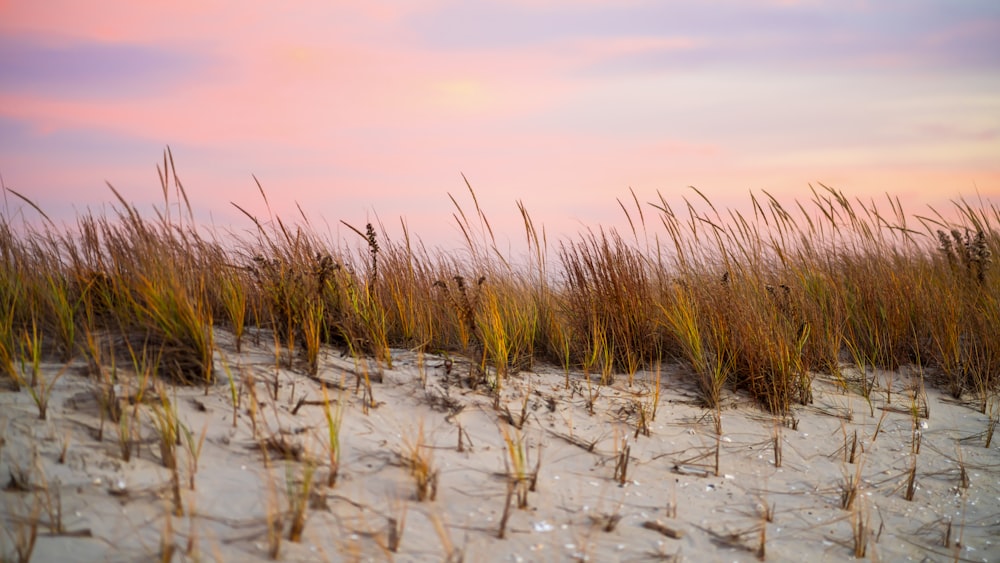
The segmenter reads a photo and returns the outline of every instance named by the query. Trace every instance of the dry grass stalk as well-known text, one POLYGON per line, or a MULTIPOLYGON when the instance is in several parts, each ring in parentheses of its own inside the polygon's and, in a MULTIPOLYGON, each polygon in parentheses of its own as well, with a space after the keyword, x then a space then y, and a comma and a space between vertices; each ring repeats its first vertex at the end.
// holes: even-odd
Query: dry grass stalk
POLYGON ((45 371, 41 369, 43 337, 33 319, 30 332, 26 329, 21 333, 19 360, 20 368, 10 372, 17 386, 27 389, 38 411, 40 420, 46 420, 49 401, 55 384, 64 374, 68 366, 65 366, 47 381, 45 371))
POLYGON ((961 458, 961 455, 959 455, 958 464, 959 462, 959 482, 958 487, 962 490, 968 490, 971 484, 967 468, 964 462, 961 458))
POLYGON ((57 478, 53 483, 47 478, 43 466, 39 464, 35 468, 36 478, 31 485, 35 503, 39 505, 46 514, 49 534, 56 535, 68 534, 64 526, 61 484, 57 478))
MULTIPOLYGON (((181 424, 179 420, 175 401, 171 401, 166 390, 161 384, 157 387, 156 392, 159 402, 152 405, 150 412, 150 419, 157 434, 161 464, 170 471, 170 487, 172 495, 175 516, 180 516, 184 514, 183 500, 181 495, 180 474, 178 447, 181 443, 181 424)), ((191 488, 194 489, 194 476, 192 472, 191 479, 191 488)), ((191 448, 195 448, 192 437, 191 448)), ((200 452, 200 443, 196 449, 200 452)), ((196 466, 196 458, 192 463, 196 466)))
POLYGON ((850 524, 851 522, 852 538, 853 556, 860 559, 867 555, 870 539, 872 535, 870 524, 870 515, 863 499, 855 505, 855 509, 851 511, 850 524))
POLYGON ((506 426, 501 426, 501 432, 506 448, 507 456, 504 457, 505 471, 510 488, 516 499, 518 509, 528 509, 528 493, 535 490, 542 460, 540 447, 538 448, 535 466, 531 469, 529 457, 530 444, 521 430, 515 429, 511 432, 506 426))
POLYGON ((266 495, 265 506, 265 516, 268 557, 272 560, 277 560, 280 554, 283 537, 284 522, 285 518, 280 506, 280 496, 272 474, 272 462, 268 453, 268 449, 261 443, 261 450, 263 457, 266 495))
POLYGON ((161 532, 159 546, 159 561, 162 563, 170 563, 174 558, 177 548, 175 541, 172 517, 172 511, 168 510, 163 519, 164 521, 163 528, 161 532))
POLYGON ((713 457, 714 461, 714 475, 717 477, 721 475, 720 463, 721 457, 721 446, 722 442, 721 423, 721 414, 717 412, 716 421, 716 427, 717 431, 715 434, 715 444, 713 457))
POLYGON ((844 477, 841 486, 840 505, 843 510, 850 510, 854 507, 855 501, 858 497, 860 491, 863 460, 857 460, 853 474, 844 467, 844 477))
POLYGON ((654 520, 652 521, 646 521, 642 523, 642 527, 648 529, 655 531, 671 539, 681 539, 685 536, 683 530, 678 529, 658 521, 654 520))
POLYGON ((180 423, 180 430, 183 441, 183 445, 185 453, 185 458, 187 462, 188 480, 188 486, 191 491, 195 491, 195 477, 198 471, 198 466, 201 453, 207 435, 208 425, 203 426, 201 433, 196 437, 186 425, 180 423))
POLYGON ((329 397, 326 384, 322 385, 324 415, 327 421, 328 439, 328 447, 330 468, 326 486, 331 487, 335 486, 339 475, 341 454, 340 435, 340 431, 342 424, 344 409, 344 405, 342 396, 335 407, 331 408, 329 397))
POLYGON ((404 451, 401 456, 414 481, 416 500, 420 502, 427 501, 432 501, 436 500, 438 481, 438 472, 434 465, 432 451, 426 443, 426 438, 424 433, 423 420, 420 420, 417 427, 412 434, 404 439, 404 451))
POLYGON ((624 439, 619 440, 616 433, 616 450, 614 472, 614 480, 621 486, 627 485, 628 480, 628 471, 631 447, 626 436, 624 439))
POLYGON ((986 430, 982 433, 984 440, 984 448, 989 449, 991 445, 994 434, 997 427, 1000 422, 1000 414, 993 414, 988 421, 986 430))
POLYGON ((223 369, 227 377, 227 381, 230 394, 230 399, 232 407, 232 426, 235 430, 237 426, 238 415, 241 404, 242 393, 240 391, 239 386, 242 382, 238 384, 230 365, 225 355, 223 353, 221 361, 223 369))
POLYGON ((498 539, 505 539, 507 526, 510 517, 513 504, 513 500, 515 495, 515 490, 517 486, 515 482, 508 479, 507 482, 504 506, 499 523, 498 533, 497 535, 498 539))
POLYGON ((782 448, 783 440, 782 436, 781 425, 776 422, 773 427, 772 434, 772 446, 774 457, 773 461, 776 468, 781 468, 782 464, 782 455, 783 453, 782 448))
POLYGON ((761 561, 766 560, 766 541, 767 537, 766 534, 767 528, 766 521, 759 524, 759 530, 758 545, 754 552, 756 557, 761 561))
POLYGON ((528 406, 531 392, 529 387, 523 394, 521 405, 520 413, 516 416, 512 413, 508 404, 503 405, 501 415, 501 419, 508 424, 519 430, 522 430, 531 412, 528 406))
POLYGON ((916 475, 917 469, 916 456, 911 454, 911 464, 909 469, 907 472, 907 478, 904 495, 905 500, 912 501, 914 497, 917 488, 916 475))
POLYGON ((887 409, 882 409, 882 414, 881 414, 875 430, 872 436, 871 442, 874 443, 878 436, 881 430, 884 421, 889 412, 887 409))
POLYGON ((21 563, 27 563, 31 560, 36 544, 38 536, 42 506, 39 498, 33 494, 33 502, 29 508, 25 507, 24 498, 19 498, 20 508, 27 512, 13 515, 14 525, 3 529, 5 535, 13 542, 14 556, 12 560, 21 563))
POLYGON ((450 534, 444 521, 439 514, 435 512, 431 512, 428 516, 434 528, 436 534, 443 549, 444 555, 442 559, 443 563, 463 563, 464 559, 464 551, 456 546, 452 540, 450 534))
POLYGON ((390 502, 390 507, 393 515, 386 517, 386 538, 385 549, 391 553, 397 553, 400 547, 405 529, 409 505, 405 500, 396 499, 390 502))
POLYGON ((288 514, 290 521, 288 531, 288 540, 296 543, 301 542, 306 523, 307 511, 313 486, 316 464, 307 458, 295 476, 291 463, 286 462, 286 494, 288 501, 288 514))
POLYGON ((462 453, 468 450, 471 451, 472 447, 473 447, 472 442, 467 430, 463 426, 460 421, 456 417, 455 420, 457 428, 457 433, 458 437, 457 441, 456 452, 462 453), (465 445, 467 441, 469 445, 465 445))

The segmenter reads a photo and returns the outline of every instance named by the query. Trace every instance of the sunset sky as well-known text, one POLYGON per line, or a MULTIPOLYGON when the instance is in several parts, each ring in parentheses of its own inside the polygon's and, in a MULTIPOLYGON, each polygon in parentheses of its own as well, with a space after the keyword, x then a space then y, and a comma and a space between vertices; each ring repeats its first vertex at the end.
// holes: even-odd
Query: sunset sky
MULTIPOLYGON (((276 213, 294 221, 298 203, 315 223, 337 236, 341 219, 357 226, 378 218, 395 234, 401 217, 430 245, 457 243, 449 192, 465 205, 470 201, 461 174, 468 177, 497 231, 512 239, 522 237, 516 202, 520 200, 553 237, 623 221, 615 198, 664 199, 679 205, 695 186, 721 207, 745 205, 751 192, 809 199, 809 184, 823 183, 865 200, 890 192, 914 212, 962 196, 1000 202, 1000 2, 964 0, 809 1, 717 0, 700 2, 605 0, 469 1, 430 0, 306 1, 0 1, 0 171, 5 185, 31 198, 52 216, 65 220, 113 200, 105 180, 145 210, 161 198, 155 166, 168 144, 198 217, 226 228, 250 227, 229 201, 260 214, 265 210, 251 175, 258 176, 276 213)), ((6 215, 24 207, 8 195, 6 215)))

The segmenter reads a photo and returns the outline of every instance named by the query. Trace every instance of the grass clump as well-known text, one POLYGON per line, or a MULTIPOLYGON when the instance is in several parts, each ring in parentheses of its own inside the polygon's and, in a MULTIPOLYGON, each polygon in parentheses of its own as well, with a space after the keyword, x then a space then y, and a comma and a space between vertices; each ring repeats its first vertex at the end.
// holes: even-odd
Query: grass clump
MULTIPOLYGON (((472 366, 466 383, 474 388, 484 382, 499 400, 506 378, 540 359, 555 362, 568 373, 577 367, 607 385, 620 373, 628 376, 677 360, 687 363, 703 403, 716 409, 726 388, 747 394, 765 409, 782 417, 797 404, 810 402, 812 377, 822 372, 869 395, 876 385, 874 370, 919 364, 928 377, 985 412, 1000 390, 1000 284, 991 263, 1000 241, 996 206, 959 200, 949 213, 906 214, 895 197, 882 203, 854 201, 828 186, 814 188, 808 201, 784 205, 768 194, 751 195, 749 213, 719 210, 698 190, 676 207, 662 196, 652 204, 621 205, 630 230, 598 227, 554 244, 557 267, 550 268, 550 242, 519 202, 528 256, 515 258, 501 251, 491 224, 469 185, 473 214, 451 197, 465 248, 459 251, 427 250, 402 222, 403 237, 395 241, 377 220, 360 229, 342 222, 358 239, 328 241, 315 230, 304 212, 296 225, 273 215, 257 216, 239 207, 253 226, 247 235, 223 235, 198 225, 168 149, 159 170, 163 204, 144 214, 111 187, 116 204, 110 214, 85 213, 69 226, 58 227, 40 208, 16 191, 0 217, 0 371, 12 386, 21 386, 24 358, 66 361, 82 353, 91 364, 114 362, 114 350, 156 359, 155 374, 184 385, 214 382, 215 326, 232 328, 238 347, 249 334, 270 333, 288 365, 314 376, 322 366, 324 347, 336 347, 358 359, 366 355, 391 368, 393 347, 467 355, 472 366), (10 201, 25 203, 31 210, 19 216, 10 201)), ((115 384, 109 370, 93 370, 104 387, 115 384)))

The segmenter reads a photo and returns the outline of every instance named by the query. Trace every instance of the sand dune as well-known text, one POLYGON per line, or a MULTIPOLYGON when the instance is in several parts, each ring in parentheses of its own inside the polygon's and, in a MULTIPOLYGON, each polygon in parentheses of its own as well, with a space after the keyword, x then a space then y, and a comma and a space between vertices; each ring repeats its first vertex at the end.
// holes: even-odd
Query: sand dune
POLYGON ((720 411, 702 409, 676 366, 618 377, 609 385, 552 366, 536 365, 507 378, 498 401, 484 385, 470 389, 468 360, 394 349, 392 368, 342 357, 337 350, 325 350, 315 379, 288 367, 270 346, 246 338, 241 355, 218 333, 217 374, 231 373, 241 401, 235 413, 227 377, 208 388, 163 386, 164 398, 150 388, 136 405, 139 383, 120 365, 118 394, 124 423, 102 422, 99 386, 81 363, 43 365, 46 381, 56 379, 45 421, 27 390, 0 392, 0 474, 8 485, 0 494, 0 555, 14 561, 38 523, 32 561, 267 560, 275 548, 282 561, 755 561, 841 561, 863 552, 871 560, 1000 561, 1000 451, 997 438, 985 448, 991 418, 926 385, 915 370, 880 373, 870 403, 852 385, 845 389, 827 376, 816 376, 813 405, 796 407, 792 416, 777 420, 737 394, 728 394, 720 411), (180 426, 176 488, 163 458, 158 417, 175 410, 180 426), (328 382, 331 413, 342 408, 339 473, 330 487, 330 439, 320 381, 328 382), (305 505, 301 542, 288 541, 296 502, 305 505), (124 462, 119 430, 130 426, 125 439, 133 454, 124 462))

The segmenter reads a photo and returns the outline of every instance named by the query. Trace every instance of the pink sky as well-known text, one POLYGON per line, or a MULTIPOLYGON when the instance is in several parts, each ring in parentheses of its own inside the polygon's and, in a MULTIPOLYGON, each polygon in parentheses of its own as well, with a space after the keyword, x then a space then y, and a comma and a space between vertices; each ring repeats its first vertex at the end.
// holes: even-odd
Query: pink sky
MULTIPOLYGON (((570 0, 479 2, 437 0, 346 2, 105 1, 98 4, 76 1, 0 2, 0 172, 6 185, 31 198, 51 215, 71 220, 76 212, 112 201, 105 180, 146 209, 160 197, 155 167, 165 146, 171 146, 182 179, 200 216, 228 228, 250 227, 229 202, 263 213, 252 174, 257 174, 278 214, 294 220, 296 202, 336 236, 340 219, 359 226, 378 216, 395 235, 401 217, 430 245, 458 243, 448 192, 468 203, 461 173, 471 181, 496 230, 514 241, 522 237, 516 202, 520 199, 552 236, 572 235, 583 228, 624 224, 615 198, 657 199, 657 191, 679 206, 694 185, 720 206, 743 206, 750 191, 809 199, 809 184, 825 183, 858 198, 898 195, 913 213, 964 195, 1000 202, 1000 5, 993 1, 714 1, 706 2, 570 0)), ((21 206, 8 198, 9 215, 21 206)))

